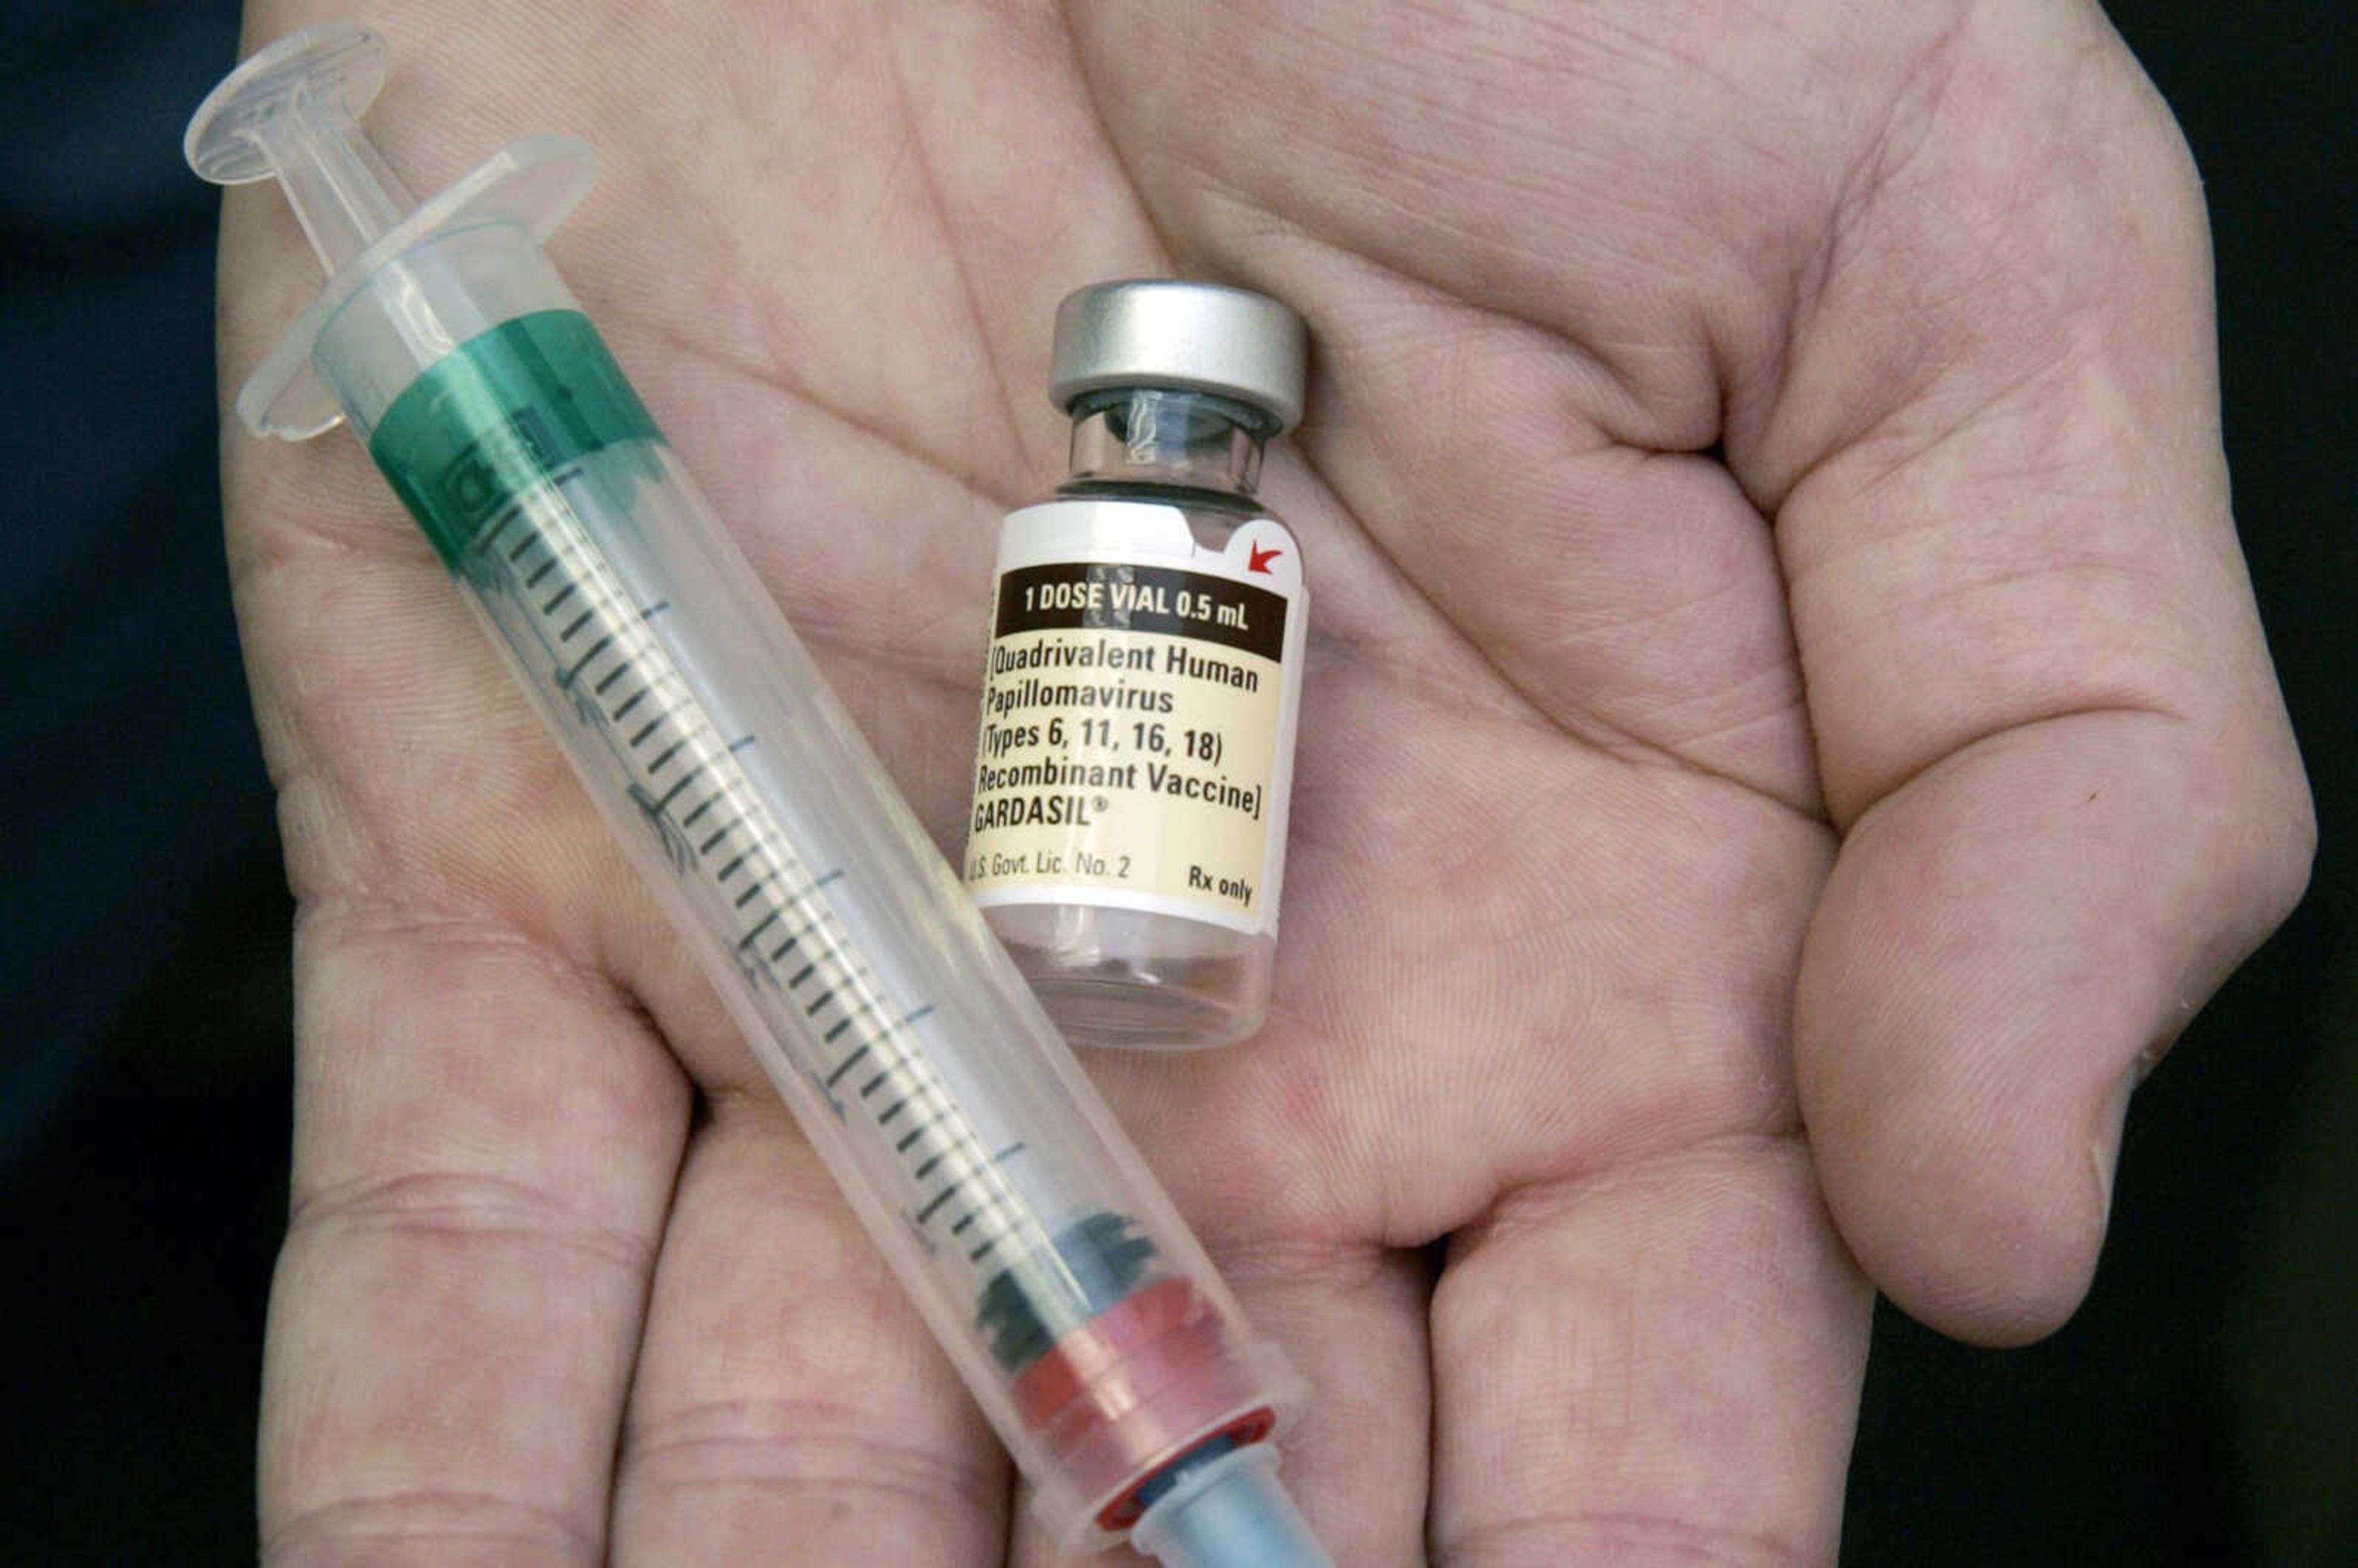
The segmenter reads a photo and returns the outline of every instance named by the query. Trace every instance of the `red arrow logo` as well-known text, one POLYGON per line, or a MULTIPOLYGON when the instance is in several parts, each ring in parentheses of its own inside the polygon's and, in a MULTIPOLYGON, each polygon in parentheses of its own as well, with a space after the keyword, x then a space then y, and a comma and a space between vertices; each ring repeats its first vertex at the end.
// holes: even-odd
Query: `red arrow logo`
POLYGON ((1272 575, 1270 562, 1283 553, 1282 548, 1249 546, 1249 571, 1272 575))

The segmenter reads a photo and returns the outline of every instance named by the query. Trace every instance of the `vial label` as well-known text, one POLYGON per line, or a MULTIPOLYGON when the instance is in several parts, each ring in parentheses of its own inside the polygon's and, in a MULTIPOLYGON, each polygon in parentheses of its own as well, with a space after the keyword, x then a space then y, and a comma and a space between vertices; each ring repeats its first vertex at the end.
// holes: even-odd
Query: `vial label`
POLYGON ((1275 933, 1307 605, 1294 539, 1272 517, 1241 524, 1219 549, 1198 546, 1184 514, 1174 507, 1130 501, 1058 501, 1013 513, 1002 531, 992 634, 986 668, 966 879, 979 904, 1065 903, 1109 905, 1185 916, 1250 933, 1275 933))

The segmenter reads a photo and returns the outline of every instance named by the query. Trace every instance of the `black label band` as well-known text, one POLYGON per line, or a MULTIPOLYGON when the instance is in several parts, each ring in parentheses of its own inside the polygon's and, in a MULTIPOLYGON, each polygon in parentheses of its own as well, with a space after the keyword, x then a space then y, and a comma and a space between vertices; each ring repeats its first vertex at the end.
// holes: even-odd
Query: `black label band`
POLYGON ((1073 562, 1041 565, 1011 570, 1001 578, 995 624, 996 637, 1055 628, 1115 630, 1172 634, 1220 644, 1282 663, 1287 600, 1273 591, 1224 578, 1189 571, 1125 563, 1073 562))

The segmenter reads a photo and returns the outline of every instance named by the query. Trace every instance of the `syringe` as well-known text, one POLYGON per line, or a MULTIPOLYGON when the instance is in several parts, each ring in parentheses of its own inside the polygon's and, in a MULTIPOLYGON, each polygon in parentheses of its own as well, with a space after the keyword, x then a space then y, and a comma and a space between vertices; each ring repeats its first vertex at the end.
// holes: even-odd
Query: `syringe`
POLYGON ((1079 1552, 1122 1536, 1175 1565, 1317 1565, 1328 1562, 1276 1478, 1271 1438, 1300 1407, 1302 1384, 1243 1316, 717 521, 538 245, 595 178, 588 146, 549 135, 517 141, 429 201, 416 203, 356 124, 385 75, 383 40, 357 27, 330 24, 293 34, 240 65, 196 112, 184 146, 192 168, 218 184, 277 178, 329 275, 324 290, 266 356, 236 401, 249 428, 299 440, 348 420, 478 609, 578 773, 637 858, 773 1081, 1027 1476, 1055 1541, 1079 1552))

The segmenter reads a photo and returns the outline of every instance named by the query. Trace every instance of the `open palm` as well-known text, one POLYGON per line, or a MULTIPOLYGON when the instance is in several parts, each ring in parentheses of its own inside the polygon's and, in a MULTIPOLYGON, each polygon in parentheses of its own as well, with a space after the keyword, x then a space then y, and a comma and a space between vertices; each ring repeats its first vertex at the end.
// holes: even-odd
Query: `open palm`
MULTIPOLYGON (((1315 591, 1277 1003, 1261 1037, 1217 1056, 1092 1059, 1094 1073, 1247 1305, 1315 1385, 1287 1474, 1341 1563, 1829 1561, 1876 1284, 1939 1326, 1997 1342, 2039 1334, 2071 1311, 2094 1262, 2128 1087, 2302 883, 2308 802, 2236 554, 2218 446, 2201 204, 2166 114, 2091 5, 1805 5, 1780 18, 1700 4, 1104 6, 613 4, 546 10, 408 0, 379 7, 397 63, 371 123, 420 190, 529 128, 589 136, 608 174, 553 254, 938 841, 959 848, 996 516, 1060 474, 1064 425, 1042 395, 1054 303, 1083 282, 1182 270, 1241 281, 1295 305, 1319 350, 1310 423, 1263 488, 1302 537, 1315 591)), ((296 1207, 273 1305, 262 1459, 265 1553, 275 1563, 1044 1563, 1002 1456, 391 498, 349 440, 289 450, 229 439, 231 555, 300 914, 296 1207)), ((245 193, 226 214, 223 369, 239 379, 313 283, 276 198, 245 193)), ((258 4, 250 43, 333 12, 258 4)))

